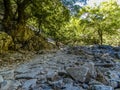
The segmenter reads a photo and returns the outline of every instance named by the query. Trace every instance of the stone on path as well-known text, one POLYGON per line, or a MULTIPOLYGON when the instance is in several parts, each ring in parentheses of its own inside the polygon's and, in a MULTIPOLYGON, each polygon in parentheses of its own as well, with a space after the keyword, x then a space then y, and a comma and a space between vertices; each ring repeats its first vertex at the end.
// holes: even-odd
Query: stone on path
POLYGON ((1 82, 1 86, 0 90, 17 90, 20 85, 21 87, 21 83, 19 81, 13 80, 8 80, 4 81, 2 84, 1 82))
POLYGON ((96 80, 92 79, 91 79, 89 83, 89 85, 102 85, 104 84, 96 80))
POLYGON ((85 67, 89 68, 89 72, 92 78, 93 76, 95 79, 97 72, 96 74, 96 70, 93 62, 87 62, 89 63, 85 63, 84 66, 85 67))
POLYGON ((114 88, 118 88, 119 84, 118 86, 119 83, 115 80, 110 80, 109 83, 109 85, 113 87, 114 88))
POLYGON ((93 85, 90 90, 114 90, 111 86, 99 85, 93 85))
POLYGON ((107 74, 108 72, 109 81, 109 85, 115 88, 119 87, 120 78, 119 73, 120 72, 114 71, 108 71, 107 74))
POLYGON ((14 79, 14 70, 4 70, 6 71, 2 71, 1 70, 0 75, 4 76, 4 79, 10 80, 8 79, 14 79))
POLYGON ((22 90, 30 90, 30 88, 34 88, 36 85, 37 79, 33 79, 29 80, 25 81, 25 82, 22 87, 22 90))
POLYGON ((2 76, 0 74, 0 82, 1 84, 4 80, 2 76))
POLYGON ((106 75, 105 77, 104 74, 99 70, 97 70, 97 75, 96 80, 106 85, 110 84, 109 83, 107 77, 106 79, 106 75))
POLYGON ((16 79, 34 79, 35 78, 37 74, 35 73, 36 74, 32 73, 28 72, 30 73, 20 74, 16 75, 15 78, 16 79))
POLYGON ((34 69, 29 70, 29 72, 24 73, 15 75, 15 79, 34 79, 36 76, 37 75, 40 73, 40 69, 38 68, 34 69))
POLYGON ((67 84, 65 85, 63 90, 84 90, 82 88, 77 86, 73 86, 72 84, 67 84))
POLYGON ((89 79, 89 69, 86 67, 82 66, 80 67, 74 67, 76 68, 72 67, 74 68, 69 68, 66 70, 69 75, 74 79, 77 81, 84 82, 88 79, 89 79))

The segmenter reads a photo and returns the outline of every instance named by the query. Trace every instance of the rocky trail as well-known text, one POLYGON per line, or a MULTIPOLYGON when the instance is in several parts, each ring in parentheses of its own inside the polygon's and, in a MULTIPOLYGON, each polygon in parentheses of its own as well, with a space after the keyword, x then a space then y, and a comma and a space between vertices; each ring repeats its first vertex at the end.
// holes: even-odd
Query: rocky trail
POLYGON ((54 52, 49 52, 41 54, 41 52, 39 52, 35 55, 29 60, 23 62, 23 63, 14 65, 10 68, 8 67, 4 67, 0 69, 0 90, 120 90, 120 47, 115 47, 103 45, 104 46, 99 46, 95 45, 97 46, 84 46, 68 47, 61 49, 63 50, 58 50, 54 52))

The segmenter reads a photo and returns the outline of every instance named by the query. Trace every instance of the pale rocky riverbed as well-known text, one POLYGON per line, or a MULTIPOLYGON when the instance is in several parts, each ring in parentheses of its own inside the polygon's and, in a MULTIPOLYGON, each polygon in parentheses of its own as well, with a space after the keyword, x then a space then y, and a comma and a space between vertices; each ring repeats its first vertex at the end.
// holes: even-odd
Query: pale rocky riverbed
MULTIPOLYGON (((120 90, 120 47, 102 46, 80 46, 78 47, 67 47, 61 50, 58 50, 54 52, 49 52, 41 54, 41 52, 39 52, 33 56, 30 60, 27 60, 19 64, 14 64, 10 67, 1 67, 0 72, 0 90, 120 90)), ((30 54, 31 56, 34 54, 30 54)))

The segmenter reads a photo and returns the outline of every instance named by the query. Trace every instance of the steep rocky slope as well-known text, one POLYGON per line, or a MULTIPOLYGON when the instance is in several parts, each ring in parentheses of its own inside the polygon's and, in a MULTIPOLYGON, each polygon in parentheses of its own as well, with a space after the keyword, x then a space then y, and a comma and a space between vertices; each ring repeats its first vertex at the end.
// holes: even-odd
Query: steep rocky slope
POLYGON ((105 46, 87 46, 69 47, 63 48, 60 50, 53 52, 49 52, 41 54, 41 52, 38 52, 32 59, 28 60, 21 64, 13 66, 14 67, 8 68, 10 67, 5 67, 1 68, 0 73, 0 90, 120 90, 120 47, 115 47, 107 46, 103 45, 105 46))

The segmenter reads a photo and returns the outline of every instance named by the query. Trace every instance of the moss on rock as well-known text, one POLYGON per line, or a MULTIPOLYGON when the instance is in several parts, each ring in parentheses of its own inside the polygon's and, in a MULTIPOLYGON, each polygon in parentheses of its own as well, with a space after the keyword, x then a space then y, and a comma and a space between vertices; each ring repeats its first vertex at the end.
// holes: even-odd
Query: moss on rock
POLYGON ((0 32, 0 53, 4 52, 2 51, 7 51, 9 48, 10 47, 13 45, 13 41, 12 37, 8 35, 8 34, 4 32, 0 32))
POLYGON ((24 47, 24 49, 36 51, 42 50, 45 49, 43 50, 48 50, 56 48, 56 46, 55 45, 48 42, 47 39, 46 39, 40 35, 36 36, 32 37, 34 38, 30 38, 32 39, 28 41, 24 47))
POLYGON ((14 31, 14 33, 12 35, 14 39, 14 44, 15 42, 14 49, 17 50, 22 49, 26 50, 35 51, 44 50, 42 49, 46 50, 49 50, 55 48, 56 48, 56 46, 48 42, 47 39, 40 35, 35 35, 34 31, 30 30, 32 29, 26 28, 27 29, 23 28, 22 30, 22 28, 18 31, 19 30, 14 31))
POLYGON ((35 35, 33 31, 29 28, 25 26, 19 26, 19 29, 18 30, 14 30, 12 31, 12 35, 14 39, 14 41, 19 42, 24 42, 29 40, 35 35))

